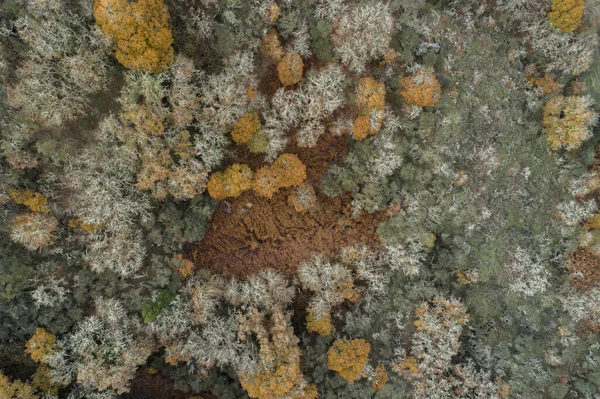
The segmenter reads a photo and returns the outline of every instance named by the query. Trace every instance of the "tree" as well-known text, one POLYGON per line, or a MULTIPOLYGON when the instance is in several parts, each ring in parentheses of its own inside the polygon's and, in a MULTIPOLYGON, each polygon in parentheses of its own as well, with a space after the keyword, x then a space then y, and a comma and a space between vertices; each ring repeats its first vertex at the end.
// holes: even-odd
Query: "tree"
POLYGON ((46 363, 46 356, 57 349, 56 342, 56 337, 43 328, 36 328, 36 331, 32 338, 28 340, 25 346, 25 353, 29 354, 34 361, 40 363, 46 363))
POLYGON ((548 20, 557 28, 566 33, 571 32, 579 26, 582 18, 585 6, 584 0, 552 0, 551 6, 551 10, 548 14, 548 20))
POLYGON ((306 178, 306 167, 295 154, 281 154, 271 166, 266 166, 259 169, 254 176, 253 189, 260 195, 269 198, 281 188, 293 187, 302 183, 306 178))
POLYGON ((50 244, 55 240, 58 223, 57 219, 49 215, 41 213, 29 213, 18 215, 13 219, 11 233, 11 239, 15 242, 21 244, 30 250, 35 250, 50 244))
POLYGON ((368 356, 371 348, 369 343, 363 339, 354 339, 349 341, 345 339, 337 339, 327 352, 328 364, 329 369, 335 371, 349 383, 353 383, 361 377, 363 369, 368 364, 368 356))
POLYGON ((288 198, 288 204, 293 207, 298 212, 305 212, 315 208, 317 197, 314 188, 309 184, 305 182, 296 187, 293 192, 288 198))
POLYGON ((223 172, 215 172, 210 177, 207 186, 208 192, 211 197, 215 199, 222 200, 231 197, 237 197, 252 187, 252 183, 253 173, 247 165, 237 164, 233 164, 223 172))
POLYGON ((147 72, 161 72, 166 70, 173 57, 174 52, 172 47, 173 37, 168 25, 168 11, 162 0, 139 0, 135 2, 129 2, 125 0, 96 0, 93 10, 96 21, 103 31, 116 44, 115 55, 118 61, 127 68, 147 72))
POLYGON ((34 389, 29 385, 24 383, 19 380, 12 382, 0 371, 0 398, 5 399, 38 399, 38 396, 34 394, 34 389))
POLYGON ((592 99, 588 96, 563 96, 559 95, 551 99, 545 104, 543 112, 543 130, 546 135, 552 149, 557 150, 563 148, 567 150, 574 150, 580 147, 583 142, 591 137, 590 127, 596 124, 598 116, 592 109, 592 99))
POLYGON ((18 204, 23 205, 29 207, 31 211, 36 212, 48 213, 47 203, 47 199, 41 194, 32 190, 28 189, 21 189, 19 190, 11 190, 9 193, 10 198, 18 204))
POLYGON ((233 130, 231 134, 233 139, 235 143, 240 144, 244 144, 250 142, 255 134, 261 128, 259 117, 257 113, 246 113, 235 125, 233 130))
POLYGON ((281 82, 284 86, 289 86, 297 83, 302 80, 303 66, 303 62, 302 58, 297 52, 292 52, 287 54, 282 58, 277 67, 278 75, 281 82))
POLYGON ((399 93, 410 103, 421 107, 432 106, 436 104, 439 100, 441 95, 441 87, 433 72, 425 68, 420 68, 416 73, 409 77, 405 77, 401 79, 402 89, 399 93))
POLYGON ((385 94, 385 85, 370 77, 366 77, 361 79, 357 85, 355 101, 359 110, 359 116, 355 121, 353 125, 353 135, 356 140, 363 140, 369 135, 373 135, 379 132, 381 128, 384 116, 385 94))

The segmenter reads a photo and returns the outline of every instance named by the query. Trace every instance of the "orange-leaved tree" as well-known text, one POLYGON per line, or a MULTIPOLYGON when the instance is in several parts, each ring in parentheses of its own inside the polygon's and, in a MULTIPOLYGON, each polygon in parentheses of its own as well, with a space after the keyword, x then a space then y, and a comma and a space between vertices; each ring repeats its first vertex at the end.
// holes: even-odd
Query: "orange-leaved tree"
POLYGON ((233 164, 223 172, 215 172, 210 177, 207 185, 207 189, 210 196, 215 199, 222 200, 231 197, 236 197, 252 187, 253 172, 247 165, 237 164, 233 164))
POLYGON ((290 52, 283 57, 279 63, 277 67, 279 79, 284 86, 294 85, 302 80, 303 66, 304 66, 302 58, 298 53, 294 52, 290 52))
POLYGON ((251 141, 254 135, 261 128, 259 117, 257 113, 246 113, 235 125, 233 130, 231 134, 233 139, 236 144, 242 144, 247 143, 251 141))
POLYGON ((9 191, 10 198, 18 204, 27 206, 34 212, 48 213, 47 200, 43 195, 39 193, 29 189, 21 189, 17 190, 13 190, 9 191))
POLYGON ((57 349, 56 342, 56 337, 43 328, 37 328, 35 333, 26 343, 25 348, 25 353, 29 354, 34 361, 40 363, 45 363, 45 357, 53 351, 57 349))
POLYGON ((571 32, 577 28, 581 21, 585 7, 584 0, 552 0, 551 5, 551 10, 548 15, 548 20, 557 28, 566 33, 571 32))
POLYGON ((168 24, 169 15, 166 7, 162 0, 139 0, 132 2, 125 0, 96 0, 93 9, 96 22, 102 30, 115 44, 115 55, 118 61, 127 68, 147 72, 161 72, 166 70, 173 57, 174 52, 172 47, 173 37, 168 24))
POLYGON ((328 364, 329 369, 335 371, 349 383, 353 383, 361 377, 362 372, 368 361, 368 357, 370 350, 370 345, 365 339, 355 339, 351 340, 341 339, 337 339, 327 352, 328 364))
POLYGON ((281 154, 271 166, 266 166, 259 169, 254 176, 253 189, 260 195, 269 198, 281 188, 292 187, 297 186, 303 182, 306 178, 306 167, 296 155, 292 154, 281 154))
POLYGON ((416 73, 409 77, 405 77, 401 79, 402 89, 399 93, 410 103, 421 107, 432 106, 436 104, 439 100, 441 95, 441 87, 433 71, 424 68, 420 68, 416 73))
POLYGON ((369 135, 374 135, 380 131, 384 115, 385 95, 385 85, 370 77, 360 79, 357 87, 355 101, 359 110, 359 117, 354 121, 353 128, 353 137, 358 140, 363 140, 369 135))

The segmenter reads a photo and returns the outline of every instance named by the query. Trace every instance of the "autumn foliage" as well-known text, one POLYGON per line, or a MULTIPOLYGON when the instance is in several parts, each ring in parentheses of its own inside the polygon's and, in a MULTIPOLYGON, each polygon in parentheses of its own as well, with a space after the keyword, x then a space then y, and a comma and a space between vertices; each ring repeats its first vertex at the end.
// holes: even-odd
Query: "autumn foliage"
POLYGON ((314 332, 322 336, 328 336, 333 332, 332 319, 331 315, 328 314, 324 316, 319 318, 310 311, 309 311, 307 316, 306 325, 308 332, 314 332))
POLYGON ((548 20, 557 28, 566 33, 575 30, 580 24, 583 14, 585 5, 583 0, 552 0, 551 6, 551 10, 548 15, 548 20))
POLYGON ((251 170, 247 165, 233 164, 223 172, 215 172, 210 177, 207 186, 208 192, 211 197, 215 199, 222 200, 231 197, 236 197, 252 187, 252 180, 253 174, 251 170))
POLYGON ((355 102, 359 109, 359 116, 354 122, 352 131, 353 135, 356 140, 363 140, 369 135, 374 135, 380 131, 384 114, 383 110, 385 103, 385 85, 370 77, 360 79, 356 91, 356 95, 355 102))
POLYGON ((362 372, 368 361, 368 357, 370 350, 370 345, 365 339, 354 339, 349 341, 344 339, 337 339, 327 352, 328 362, 329 369, 335 371, 349 383, 353 383, 361 377, 362 372))
POLYGON ((289 86, 297 83, 302 80, 303 66, 303 61, 301 56, 298 53, 292 52, 287 54, 282 58, 277 67, 279 79, 284 86, 289 86))
POLYGON ((24 205, 30 208, 34 212, 48 213, 47 203, 47 199, 41 194, 32 190, 28 189, 21 189, 19 190, 11 190, 9 193, 10 198, 17 204, 24 205))
POLYGON ((135 2, 130 2, 126 0, 96 0, 93 10, 96 21, 103 31, 115 44, 115 55, 118 61, 127 68, 147 72, 160 72, 166 70, 173 57, 173 37, 168 25, 168 11, 162 0, 139 0, 135 2))
POLYGON ((399 93, 410 103, 421 107, 432 106, 436 104, 439 100, 441 95, 441 87, 433 72, 421 67, 416 73, 409 77, 405 77, 401 79, 402 89, 399 93))
POLYGON ((543 112, 543 130, 546 135, 552 149, 557 150, 563 148, 567 150, 573 150, 579 148, 582 143, 590 137, 590 127, 594 125, 597 120, 597 116, 591 108, 591 102, 588 97, 578 96, 561 96, 560 95, 551 99, 545 104, 543 112))
POLYGON ((296 186, 303 182, 306 178, 306 167, 295 154, 284 154, 279 156, 275 162, 270 166, 266 166, 259 169, 256 173, 254 177, 253 189, 260 195, 269 198, 281 188, 292 187, 296 186))
POLYGON ((232 132, 232 137, 235 143, 240 144, 247 143, 251 141, 254 135, 260 128, 260 121, 257 113, 247 113, 236 123, 232 132))
POLYGON ((34 361, 39 363, 43 363, 46 356, 51 352, 57 349, 56 342, 56 337, 43 328, 37 328, 35 333, 30 340, 28 340, 25 346, 25 353, 29 354, 34 361))
POLYGON ((38 395, 35 395, 34 390, 31 386, 24 383, 19 380, 12 381, 0 371, 0 398, 5 399, 38 399, 38 395))

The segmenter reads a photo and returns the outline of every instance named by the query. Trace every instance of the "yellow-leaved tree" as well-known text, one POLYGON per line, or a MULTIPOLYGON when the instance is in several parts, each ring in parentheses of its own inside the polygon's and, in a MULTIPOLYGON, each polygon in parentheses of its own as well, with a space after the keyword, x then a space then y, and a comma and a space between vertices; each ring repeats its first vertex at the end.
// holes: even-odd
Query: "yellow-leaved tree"
POLYGON ((557 28, 566 33, 571 32, 577 28, 581 21, 585 7, 584 0, 552 0, 551 5, 551 10, 548 15, 548 20, 557 28))
POLYGON ((127 68, 147 72, 160 72, 166 70, 173 57, 173 37, 168 25, 168 11, 162 0, 139 0, 132 2, 125 0, 96 0, 93 9, 96 22, 102 30, 115 44, 115 55, 118 61, 127 68))

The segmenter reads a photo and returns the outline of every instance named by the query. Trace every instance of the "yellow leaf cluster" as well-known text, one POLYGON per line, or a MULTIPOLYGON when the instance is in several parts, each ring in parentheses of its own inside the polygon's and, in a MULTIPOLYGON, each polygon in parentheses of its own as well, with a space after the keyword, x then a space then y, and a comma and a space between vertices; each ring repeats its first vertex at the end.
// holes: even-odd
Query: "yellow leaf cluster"
POLYGON ((27 206, 31 211, 36 212, 48 213, 47 200, 43 195, 39 193, 29 189, 21 189, 17 190, 13 190, 9 191, 9 196, 14 202, 18 204, 27 206))
POLYGON ((93 9, 96 22, 107 36, 115 43, 115 55, 118 61, 127 68, 147 72, 161 72, 166 70, 173 57, 174 52, 172 47, 173 37, 168 25, 168 11, 162 0, 139 0, 132 2, 125 0, 96 0, 93 9))
POLYGON ((359 117, 354 121, 353 128, 353 135, 356 140, 363 140, 369 135, 374 135, 380 131, 384 115, 383 111, 385 104, 385 85, 370 77, 360 79, 357 87, 355 101, 359 110, 359 117))
POLYGON ((36 331, 32 338, 28 340, 25 346, 25 353, 29 354, 34 361, 40 363, 44 363, 45 356, 57 349, 56 342, 56 337, 43 328, 36 328, 36 331))
POLYGON ((284 86, 289 86, 300 82, 302 79, 303 68, 304 66, 302 58, 298 53, 294 52, 290 52, 285 55, 278 64, 277 69, 279 78, 281 82, 284 86))
POLYGON ((545 104, 543 112, 543 130, 546 135, 552 149, 557 150, 563 148, 569 150, 576 150, 590 135, 590 127, 596 123, 597 117, 595 113, 590 107, 585 97, 577 96, 561 96, 559 95, 551 99, 545 104))
POLYGON ((32 384, 36 389, 44 394, 49 397, 56 397, 60 388, 60 384, 55 383, 52 378, 49 367, 45 365, 41 365, 36 371, 32 377, 32 384))
POLYGON ((557 28, 566 33, 574 31, 580 24, 583 14, 585 5, 583 0, 552 0, 551 5, 551 10, 548 15, 548 20, 557 28))
POLYGON ((368 357, 370 350, 370 345, 365 339, 354 339, 349 341, 345 339, 337 339, 327 352, 328 362, 329 369, 335 371, 349 383, 353 383, 359 379, 365 366, 368 364, 368 357))
POLYGON ((85 223, 78 219, 69 219, 67 223, 68 227, 72 228, 76 228, 78 227, 88 233, 93 233, 102 229, 102 225, 100 224, 91 224, 85 223))
POLYGON ((261 127, 259 117, 257 113, 246 113, 235 125, 233 130, 231 134, 233 139, 235 143, 240 144, 247 143, 251 141, 254 135, 261 127))
POLYGON ((441 87, 434 73, 424 68, 420 68, 416 73, 409 77, 405 77, 401 79, 402 89, 399 93, 410 103, 421 107, 432 106, 436 104, 439 100, 441 95, 441 87))

